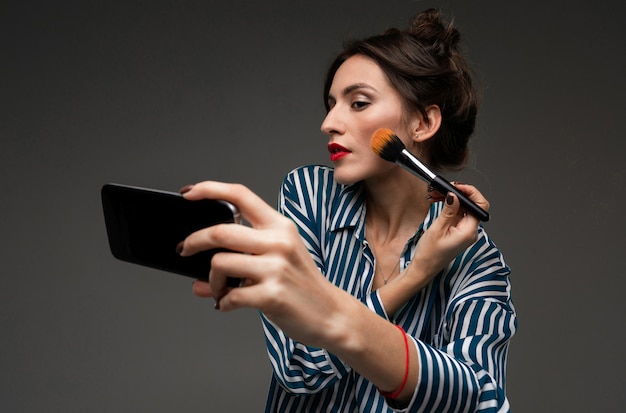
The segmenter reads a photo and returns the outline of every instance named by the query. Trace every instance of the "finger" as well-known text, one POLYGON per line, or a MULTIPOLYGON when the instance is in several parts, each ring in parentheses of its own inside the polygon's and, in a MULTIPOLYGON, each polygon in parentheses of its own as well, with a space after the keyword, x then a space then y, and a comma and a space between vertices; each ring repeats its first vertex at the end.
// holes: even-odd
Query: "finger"
POLYGON ((211 199, 217 199, 230 202, 238 208, 242 216, 255 227, 260 227, 271 222, 278 212, 264 201, 257 195, 245 186, 240 184, 234 184, 212 181, 206 181, 193 185, 190 189, 187 185, 184 189, 183 197, 190 200, 211 199))
POLYGON ((203 281, 199 280, 195 280, 192 285, 192 290, 193 294, 199 297, 207 298, 213 296, 212 291, 208 282, 203 281))
POLYGON ((446 195, 443 209, 440 215, 443 219, 448 221, 458 217, 460 208, 460 203, 457 197, 454 193, 450 192, 446 195))
POLYGON ((256 308, 263 311, 263 306, 267 299, 268 292, 267 287, 259 284, 255 284, 242 288, 232 289, 220 298, 216 307, 221 311, 226 312, 242 308, 256 308))
POLYGON ((490 205, 486 198, 482 194, 477 188, 472 185, 467 184, 455 183, 455 187, 471 200, 479 206, 486 211, 489 209, 490 205))
POLYGON ((467 213, 467 211, 462 207, 458 198, 454 193, 449 192, 446 196, 443 209, 439 217, 436 221, 436 225, 440 228, 450 231, 451 230, 457 231, 465 228, 465 231, 478 226, 478 219, 472 215, 467 213))
MULTIPOLYGON (((426 199, 431 203, 441 202, 445 201, 447 193, 442 193, 437 190, 431 185, 429 185, 428 189, 428 193, 426 199)), ((456 186, 457 182, 451 180, 450 184, 454 186, 456 186)))
POLYGON ((272 274, 279 274, 283 272, 288 265, 281 258, 276 256, 258 255, 240 254, 229 252, 221 252, 214 255, 211 261, 211 268, 209 276, 209 281, 212 291, 216 294, 222 293, 230 288, 228 278, 247 279, 247 284, 260 282, 264 279, 270 278, 272 274))
POLYGON ((460 229, 463 228, 472 229, 475 233, 475 230, 478 226, 479 222, 478 218, 468 212, 461 204, 457 196, 453 193, 449 193, 446 197, 443 215, 449 215, 448 223, 457 227, 460 229), (449 206, 449 209, 445 208, 449 206))
POLYGON ((179 246, 179 254, 182 256, 189 256, 201 251, 217 248, 222 248, 234 251, 255 254, 261 254, 267 250, 267 243, 270 239, 266 233, 262 233, 252 228, 236 224, 218 224, 195 232, 189 235, 179 246))
POLYGON ((433 191, 428 194, 426 198, 430 203, 434 203, 441 202, 445 200, 445 195, 441 195, 438 191, 433 191))
POLYGON ((211 263, 211 268, 209 276, 209 283, 212 294, 219 306, 222 298, 226 295, 233 289, 232 284, 228 281, 234 279, 245 280, 241 286, 247 286, 260 282, 264 277, 264 275, 278 273, 276 268, 266 256, 258 256, 225 252, 221 252, 213 256, 211 263))
MULTIPOLYGON (((450 192, 446 197, 443 208, 438 217, 427 231, 443 237, 443 245, 453 246, 454 248, 461 247, 465 248, 475 241, 477 234, 477 229, 480 221, 472 215, 467 213, 462 207, 458 198, 454 193, 450 192)), ((461 250, 460 248, 454 255, 458 254, 461 250)))
POLYGON ((462 245, 467 246, 471 245, 477 239, 477 229, 479 224, 479 220, 471 214, 468 213, 460 204, 458 197, 454 193, 449 193, 444 204, 444 208, 440 217, 445 228, 460 237, 459 240, 462 241, 462 245))

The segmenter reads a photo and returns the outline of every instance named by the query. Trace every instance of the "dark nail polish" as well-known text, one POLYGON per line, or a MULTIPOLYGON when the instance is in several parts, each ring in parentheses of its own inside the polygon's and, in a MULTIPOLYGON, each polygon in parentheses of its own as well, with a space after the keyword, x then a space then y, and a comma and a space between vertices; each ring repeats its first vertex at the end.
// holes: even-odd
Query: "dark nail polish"
POLYGON ((446 198, 446 202, 448 205, 452 205, 454 201, 454 197, 450 194, 447 194, 446 198))
POLYGON ((192 189, 194 185, 187 185, 183 187, 179 190, 180 195, 181 194, 184 194, 188 192, 192 189))
POLYGON ((178 243, 176 247, 176 253, 180 255, 182 253, 184 244, 184 241, 182 241, 178 243))

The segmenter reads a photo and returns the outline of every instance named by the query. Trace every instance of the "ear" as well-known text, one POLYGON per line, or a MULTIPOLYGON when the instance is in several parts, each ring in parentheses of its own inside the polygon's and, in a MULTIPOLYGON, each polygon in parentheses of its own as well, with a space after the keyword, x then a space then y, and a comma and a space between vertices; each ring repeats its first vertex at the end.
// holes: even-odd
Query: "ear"
POLYGON ((412 141, 422 143, 433 137, 440 128, 442 119, 440 108, 436 105, 433 105, 426 107, 426 119, 420 115, 416 120, 413 130, 412 141))

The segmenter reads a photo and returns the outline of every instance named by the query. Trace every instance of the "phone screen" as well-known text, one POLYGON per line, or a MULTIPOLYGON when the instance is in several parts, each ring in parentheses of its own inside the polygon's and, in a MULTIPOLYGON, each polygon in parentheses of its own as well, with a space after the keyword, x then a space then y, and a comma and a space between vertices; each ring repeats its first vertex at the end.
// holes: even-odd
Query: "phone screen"
POLYGON ((237 209, 226 201, 210 200, 188 201, 177 193, 116 184, 105 184, 101 190, 101 196, 105 221, 111 252, 117 259, 199 279, 207 279, 210 269, 210 262, 217 249, 200 252, 192 256, 182 257, 176 253, 176 245, 194 232, 212 225, 223 223, 239 223, 239 215, 237 209))

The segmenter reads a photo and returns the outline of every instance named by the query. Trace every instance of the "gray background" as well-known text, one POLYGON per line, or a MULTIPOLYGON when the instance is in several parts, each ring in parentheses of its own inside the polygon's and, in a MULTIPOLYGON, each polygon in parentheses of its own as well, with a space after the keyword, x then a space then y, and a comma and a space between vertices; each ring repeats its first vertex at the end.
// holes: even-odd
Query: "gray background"
POLYGON ((492 221, 486 225, 513 269, 512 280, 521 329, 511 345, 507 390, 515 412, 622 412, 626 408, 623 373, 626 366, 623 299, 624 195, 626 32, 621 1, 520 2, 486 1, 282 1, 271 2, 93 1, 3 2, 0 8, 0 194, 1 275, 0 280, 0 411, 66 411, 235 412, 262 410, 270 372, 258 317, 253 309, 223 315, 212 310, 211 302, 191 296, 191 280, 118 262, 109 254, 99 200, 100 185, 112 181, 172 190, 203 179, 243 182, 274 205, 280 180, 288 170, 306 163, 328 163, 324 137, 318 130, 324 115, 321 93, 325 69, 345 38, 377 33, 392 25, 404 25, 420 10, 435 5, 456 16, 469 55, 482 80, 485 94, 469 170, 454 178, 477 184, 492 202, 492 221))

